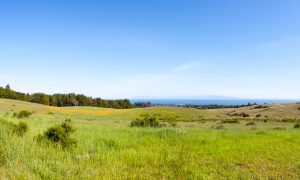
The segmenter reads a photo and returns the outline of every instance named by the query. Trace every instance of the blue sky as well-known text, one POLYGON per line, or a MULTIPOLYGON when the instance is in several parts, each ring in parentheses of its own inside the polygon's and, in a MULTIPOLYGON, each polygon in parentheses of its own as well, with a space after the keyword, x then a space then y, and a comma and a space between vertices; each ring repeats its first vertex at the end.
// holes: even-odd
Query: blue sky
POLYGON ((70 92, 82 93, 96 97, 111 98, 156 97, 175 97, 180 98, 210 96, 225 96, 245 98, 279 98, 300 99, 300 0, 183 0, 151 0, 147 1, 135 0, 91 0, 87 1, 81 0, 2 0, 0 4, 0 86, 4 86, 8 83, 15 89, 25 92, 65 93, 70 92))

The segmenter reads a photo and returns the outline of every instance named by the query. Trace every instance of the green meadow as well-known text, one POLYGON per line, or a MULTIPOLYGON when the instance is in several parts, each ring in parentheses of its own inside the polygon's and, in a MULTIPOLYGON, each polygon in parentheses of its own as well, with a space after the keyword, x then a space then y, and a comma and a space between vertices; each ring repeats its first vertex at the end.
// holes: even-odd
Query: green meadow
POLYGON ((4 179, 300 179, 300 129, 295 127, 300 118, 300 104, 270 105, 266 107, 247 107, 236 109, 214 109, 210 110, 174 107, 155 107, 139 109, 120 110, 103 108, 81 107, 59 108, 24 102, 11 100, 0 99, 0 176, 4 179), (37 136, 44 133, 49 128, 63 123, 66 119, 72 119, 72 125, 76 130, 71 136, 77 141, 77 145, 70 148, 65 148, 53 143, 42 143, 37 140, 37 136), (160 114, 162 118, 176 121, 176 127, 153 128, 149 127, 130 127, 130 122, 145 113, 160 114), (21 121, 27 123, 28 131, 23 136, 19 136, 10 129, 9 122, 17 124, 21 121), (13 114, 24 110, 34 113, 27 118, 17 118, 13 114), (246 113, 248 117, 240 117, 240 113, 246 113))

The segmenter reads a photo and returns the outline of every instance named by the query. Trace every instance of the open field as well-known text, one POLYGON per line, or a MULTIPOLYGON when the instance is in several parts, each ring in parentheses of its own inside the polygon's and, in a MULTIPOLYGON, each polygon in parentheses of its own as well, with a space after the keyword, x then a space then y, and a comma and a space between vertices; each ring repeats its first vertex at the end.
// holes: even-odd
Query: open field
POLYGON ((22 120, 28 124, 30 130, 22 138, 11 133, 6 125, 0 123, 0 177, 11 179, 142 179, 224 179, 228 178, 257 179, 300 179, 300 129, 293 128, 300 117, 299 104, 272 105, 257 108, 249 107, 233 109, 202 110, 185 108, 155 107, 143 109, 117 110, 113 109, 82 107, 58 108, 18 101, 0 99, 0 118, 6 121, 16 123, 22 120), (42 133, 50 127, 61 123, 67 118, 71 118, 76 130, 73 137, 78 141, 78 146, 71 149, 63 149, 52 144, 41 144, 36 141, 37 134, 42 133), (177 127, 161 128, 129 128, 130 121, 144 113, 159 113, 166 117, 174 118, 177 122, 177 127), (33 115, 25 119, 18 119, 13 117, 13 113, 21 110, 34 111, 33 115), (238 123, 231 123, 221 122, 227 119, 238 119, 238 123), (251 117, 240 117, 239 113, 246 113, 251 117), (255 124, 246 126, 250 122, 255 124), (212 128, 218 126, 223 128, 212 128))

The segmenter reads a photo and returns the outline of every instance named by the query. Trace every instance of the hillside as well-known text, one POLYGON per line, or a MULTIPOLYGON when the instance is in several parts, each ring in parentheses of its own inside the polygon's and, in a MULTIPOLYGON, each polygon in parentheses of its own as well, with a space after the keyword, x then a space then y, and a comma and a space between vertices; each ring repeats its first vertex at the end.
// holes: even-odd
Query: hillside
POLYGON ((280 105, 270 105, 266 108, 253 109, 253 107, 234 109, 202 110, 185 108, 154 107, 150 108, 120 110, 104 108, 82 107, 76 107, 60 108, 19 101, 0 99, 0 176, 4 179, 144 179, 222 179, 226 178, 237 179, 299 179, 300 155, 300 130, 295 128, 296 120, 284 121, 280 118, 296 118, 299 114, 298 105, 294 104, 280 105), (177 122, 177 127, 149 128, 138 128, 129 126, 131 120, 145 113, 161 113, 163 118, 174 118, 177 122), (67 148, 53 141, 39 140, 47 132, 63 123, 66 119, 70 119, 71 130, 74 134, 70 137, 77 145, 67 148), (250 117, 229 121, 224 119, 231 118, 236 118, 227 114, 242 113, 249 113, 250 117), (27 118, 17 118, 13 113, 19 113, 23 109, 34 113, 27 118), (250 119, 259 113, 263 116, 267 115, 269 119, 250 119), (15 129, 28 126, 28 131, 15 129))
POLYGON ((131 120, 137 117, 141 114, 146 113, 158 113, 175 119, 179 121, 198 121, 207 120, 230 119, 234 118, 251 119, 266 119, 275 120, 296 119, 300 119, 300 104, 276 104, 259 106, 255 106, 231 109, 199 109, 179 107, 152 107, 148 108, 126 109, 112 109, 108 108, 86 107, 55 107, 20 101, 4 99, 0 99, 0 112, 12 112, 24 110, 30 111, 34 111, 38 115, 57 114, 55 115, 70 116, 79 118, 88 117, 92 117, 95 119, 112 118, 120 120, 131 120), (249 115, 249 117, 242 117, 241 113, 245 113, 249 115))

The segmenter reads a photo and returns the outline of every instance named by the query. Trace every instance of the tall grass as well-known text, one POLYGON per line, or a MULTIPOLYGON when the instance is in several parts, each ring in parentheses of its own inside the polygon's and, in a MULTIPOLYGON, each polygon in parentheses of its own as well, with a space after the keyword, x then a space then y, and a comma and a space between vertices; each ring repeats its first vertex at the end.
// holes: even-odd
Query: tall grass
MULTIPOLYGON (((20 178, 33 179, 63 179, 67 177, 92 179, 96 177, 104 179, 120 179, 133 178, 142 179, 148 178, 157 179, 186 179, 209 178, 223 178, 227 177, 236 178, 299 178, 300 152, 300 134, 298 130, 276 131, 269 130, 262 133, 247 131, 203 130, 195 128, 163 128, 159 129, 147 128, 130 128, 126 126, 107 128, 106 125, 100 126, 91 125, 80 122, 74 123, 77 130, 74 137, 78 142, 78 146, 73 149, 64 149, 52 144, 40 144, 35 141, 34 137, 48 128, 63 121, 58 120, 53 122, 49 120, 40 121, 35 119, 29 121, 30 132, 21 137, 10 133, 5 126, 1 126, 1 145, 0 163, 4 153, 5 162, 0 168, 1 177, 16 179, 20 178)), ((9 119, 13 121, 19 120, 9 119)))

